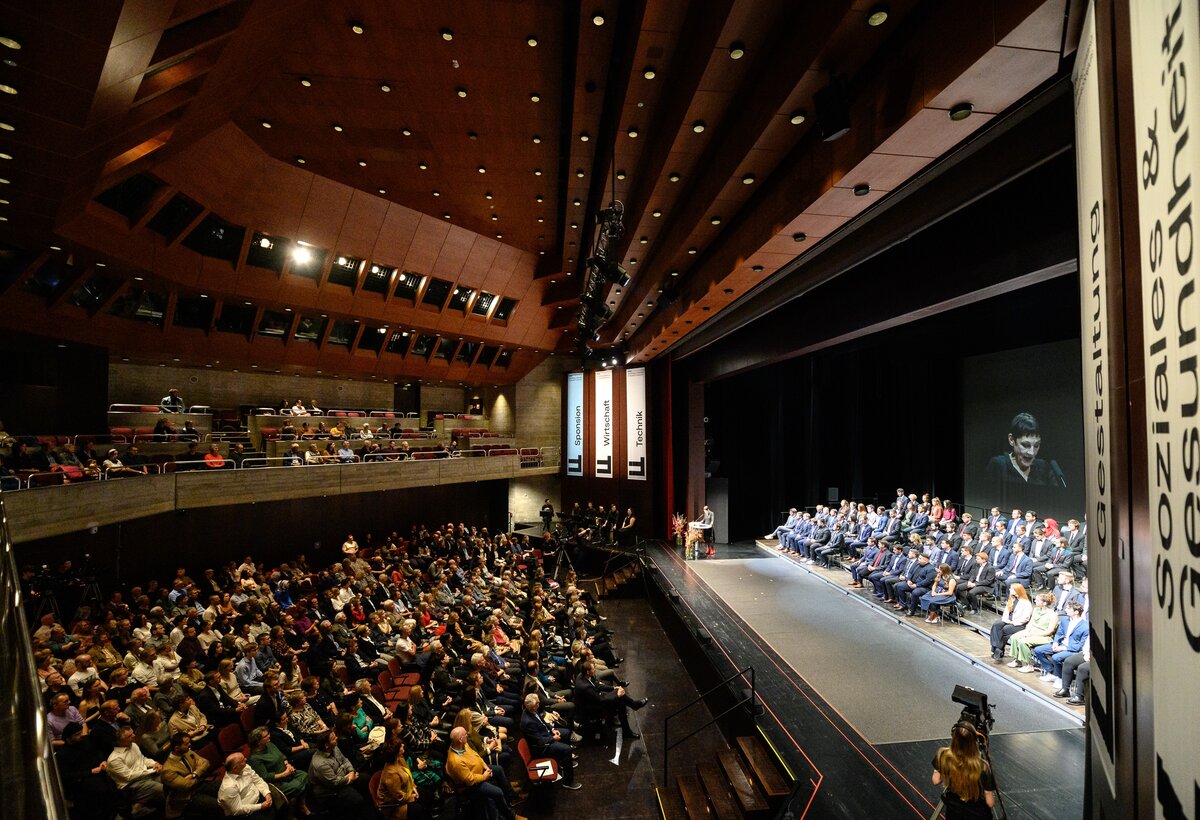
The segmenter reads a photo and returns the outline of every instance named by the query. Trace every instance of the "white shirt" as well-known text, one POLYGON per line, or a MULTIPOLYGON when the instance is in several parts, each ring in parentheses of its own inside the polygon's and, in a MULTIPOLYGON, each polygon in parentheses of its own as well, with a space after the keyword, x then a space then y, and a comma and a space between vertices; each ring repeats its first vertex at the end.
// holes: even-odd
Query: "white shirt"
POLYGON ((264 809, 260 801, 269 795, 269 787, 249 765, 245 765, 240 775, 235 775, 227 770, 222 779, 218 794, 218 800, 226 816, 245 815, 264 809))
POLYGON ((131 744, 128 748, 115 747, 107 759, 107 772, 119 789, 124 788, 131 782, 154 774, 154 765, 153 761, 146 759, 136 744, 131 744))
POLYGON ((70 687, 76 696, 80 696, 84 685, 99 677, 97 670, 94 666, 86 670, 78 670, 71 675, 67 682, 70 687))

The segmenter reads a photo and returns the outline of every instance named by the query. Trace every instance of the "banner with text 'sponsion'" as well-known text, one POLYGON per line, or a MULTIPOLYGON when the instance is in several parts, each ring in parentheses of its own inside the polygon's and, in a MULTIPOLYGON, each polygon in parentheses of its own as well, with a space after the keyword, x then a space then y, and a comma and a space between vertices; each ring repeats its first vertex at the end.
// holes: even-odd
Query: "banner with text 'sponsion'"
POLYGON ((566 476, 583 477, 584 427, 584 373, 568 373, 567 378, 567 407, 566 476))

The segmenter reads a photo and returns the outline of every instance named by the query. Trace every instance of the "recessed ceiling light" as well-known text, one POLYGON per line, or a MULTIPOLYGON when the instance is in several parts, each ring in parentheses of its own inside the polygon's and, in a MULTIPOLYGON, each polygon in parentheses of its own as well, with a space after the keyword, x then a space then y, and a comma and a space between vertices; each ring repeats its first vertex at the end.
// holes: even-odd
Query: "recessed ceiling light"
POLYGON ((866 21, 869 26, 876 27, 881 25, 888 19, 889 13, 887 5, 877 5, 870 10, 866 21))
POLYGON ((732 60, 740 60, 745 54, 745 45, 740 41, 733 41, 729 47, 729 55, 732 60))
POLYGON ((0 129, 8 131, 15 131, 15 126, 7 122, 0 122, 0 129))
POLYGON ((357 164, 361 167, 367 167, 367 163, 364 159, 359 159, 357 164))
POLYGON ((444 41, 452 41, 454 37, 454 34, 452 30, 448 28, 442 28, 440 31, 440 35, 444 41))
POLYGON ((403 128, 401 132, 403 136, 408 137, 412 135, 412 131, 407 128, 403 128))
POLYGON ((575 173, 576 177, 582 179, 585 175, 585 173, 582 168, 576 169, 575 173))
POLYGON ((272 243, 270 239, 266 237, 262 237, 258 242, 259 246, 264 249, 268 249, 272 247, 272 243))
POLYGON ((689 247, 687 251, 689 255, 694 255, 698 253, 698 249, 695 247, 689 247))
POLYGON ((805 241, 807 237, 806 233, 802 232, 797 232, 792 235, 793 240, 796 242, 801 242, 805 241))
POLYGON ((106 263, 104 262, 96 262, 96 267, 106 267, 106 263))
POLYGON ((867 195, 871 190, 870 184, 865 183, 858 183, 853 188, 854 195, 859 197, 867 195))
POLYGON ((529 35, 526 41, 528 46, 532 47, 536 47, 538 45, 538 41, 536 37, 532 35, 529 35))
POLYGON ((464 98, 467 96, 467 88, 459 86, 461 87, 457 87, 455 92, 459 98, 464 98))
POLYGON ((491 216, 491 220, 494 221, 498 221, 498 214, 493 213, 491 216))
POLYGON ((652 216, 655 218, 659 218, 662 216, 662 212, 660 209, 656 209, 652 211, 652 216))
POLYGON ((482 174, 486 173, 486 169, 484 166, 480 166, 476 168, 478 173, 482 174))
POLYGON ((591 139, 587 131, 582 131, 579 136, 580 142, 587 142, 591 139))
POLYGON ((962 102, 952 106, 948 113, 949 118, 953 121, 963 121, 973 113, 973 104, 966 102, 962 102))
POLYGON ((423 170, 421 171, 427 170, 428 166, 425 162, 419 162, 418 165, 419 170, 423 170))
POLYGON ((386 194, 386 189, 382 188, 378 188, 380 189, 377 189, 379 194, 384 195, 382 194, 386 194))
POLYGON ((302 156, 297 156, 295 159, 296 162, 301 165, 306 164, 306 159, 302 156))
POLYGON ((760 265, 752 265, 752 271, 756 273, 760 273, 764 271, 764 266, 760 265))
POLYGON ((755 174, 745 174, 742 178, 742 183, 746 185, 752 184, 756 181, 755 174))
POLYGON ((530 100, 535 103, 539 103, 541 98, 539 93, 535 91, 536 92, 531 92, 530 96, 530 100))
POLYGON ((0 84, 0 91, 11 95, 15 95, 18 93, 14 86, 4 84, 0 84))
POLYGON ((626 177, 626 174, 624 170, 618 170, 616 174, 616 178, 623 181, 626 177))
POLYGON ((541 142, 541 137, 538 135, 533 135, 532 140, 534 144, 540 144, 541 142))
POLYGON ((477 140, 478 136, 477 132, 471 131, 467 132, 468 139, 473 140, 477 140))
POLYGON ((22 48, 22 44, 17 40, 7 36, 0 36, 0 44, 8 48, 15 50, 19 50, 22 48))
POLYGON ((799 109, 792 112, 789 119, 789 122, 794 125, 800 125, 806 120, 807 114, 803 109, 799 109))
POLYGON ((650 80, 654 79, 656 76, 656 70, 653 66, 647 65, 643 70, 643 75, 645 79, 650 80))
POLYGON ((432 195, 435 197, 440 197, 440 191, 439 191, 435 189, 435 190, 432 191, 432 195))
POLYGON ((246 306, 250 306, 252 303, 249 301, 244 301, 244 305, 246 306))
POLYGON ((312 83, 311 79, 305 77, 301 77, 299 81, 302 86, 306 88, 311 87, 312 83))
POLYGON ((710 218, 710 223, 715 226, 721 224, 722 218, 719 216, 714 215, 714 216, 710 218))
POLYGON ((10 180, 6 178, 0 178, 0 184, 10 184, 10 180))
POLYGON ((581 199, 575 198, 572 203, 574 206, 578 207, 582 205, 581 199))
POLYGON ((444 213, 443 216, 443 218, 448 220, 451 219, 451 215, 448 213, 444 213))
POLYGON ((578 228, 578 224, 573 222, 569 224, 571 229, 576 229, 578 228))
POLYGON ((544 218, 540 216, 538 216, 536 221, 539 223, 544 223, 544 218))
POLYGON ((199 298, 204 299, 205 299, 209 298, 208 294, 202 293, 200 295, 199 293, 199 298))
POLYGON ((601 11, 595 11, 592 17, 592 21, 595 26, 600 26, 604 25, 605 21, 605 17, 601 11))
POLYGON ((544 197, 540 194, 535 196, 535 200, 537 203, 541 203, 544 201, 544 197))
POLYGON ((693 132, 698 134, 703 132, 706 127, 706 123, 702 120, 697 120, 692 123, 692 128, 693 132))
POLYGON ((539 168, 535 168, 532 173, 536 176, 541 176, 543 171, 539 168))
POLYGON ((675 183, 679 182, 682 176, 677 172, 673 172, 669 174, 668 178, 670 182, 675 183))
MULTIPOLYGON (((133 279, 135 281, 144 281, 144 277, 140 276, 134 276, 133 279)), ((101 268, 104 265, 100 265, 101 268)))
POLYGON ((0 153, 0 159, 6 160, 10 160, 13 159, 12 155, 11 155, 7 153, 0 153))
POLYGON ((627 131, 627 136, 632 139, 636 139, 640 133, 636 127, 630 127, 627 131))
POLYGON ((0 205, 9 205, 10 201, 6 199, 0 199, 0 205))
POLYGON ((485 199, 489 201, 493 199, 493 194, 489 191, 484 193, 485 199))
POLYGON ((340 133, 344 131, 343 127, 339 124, 333 124, 332 128, 333 128, 334 131, 340 133))
POLYGON ((49 250, 57 251, 61 251, 61 246, 56 245, 52 245, 48 247, 51 249, 49 250))
POLYGON ((382 82, 379 87, 382 92, 387 93, 391 92, 391 87, 389 83, 382 82))
POLYGON ((501 233, 496 233, 495 236, 497 239, 501 239, 503 238, 503 234, 501 233))
POLYGON ((639 240, 640 245, 641 244, 645 244, 649 241, 647 236, 641 236, 639 240))

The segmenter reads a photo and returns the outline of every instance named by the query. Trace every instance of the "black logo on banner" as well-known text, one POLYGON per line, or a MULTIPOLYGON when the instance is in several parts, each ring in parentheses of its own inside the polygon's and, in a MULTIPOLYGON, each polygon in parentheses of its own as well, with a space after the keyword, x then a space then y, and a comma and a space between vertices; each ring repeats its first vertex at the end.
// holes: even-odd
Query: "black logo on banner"
POLYGON ((639 459, 630 461, 628 463, 628 475, 630 478, 637 477, 645 477, 646 460, 644 457, 639 459))
POLYGON ((596 476, 612 476, 612 457, 610 456, 603 459, 596 459, 596 476))
POLYGON ((582 474, 582 456, 574 456, 568 458, 568 473, 582 474))

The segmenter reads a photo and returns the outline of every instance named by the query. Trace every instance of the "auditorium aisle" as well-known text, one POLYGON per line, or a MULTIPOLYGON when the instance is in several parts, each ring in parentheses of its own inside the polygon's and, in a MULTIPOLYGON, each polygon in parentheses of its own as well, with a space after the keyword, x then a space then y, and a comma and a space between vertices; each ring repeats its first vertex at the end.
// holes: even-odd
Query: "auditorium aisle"
POLYGON ((1004 678, 896 622, 780 556, 768 554, 750 544, 719 548, 717 560, 684 561, 674 549, 652 549, 651 558, 679 591, 696 621, 705 625, 732 665, 755 664, 767 710, 763 726, 776 732, 814 762, 823 777, 810 817, 866 816, 928 817, 940 791, 930 783, 932 753, 944 740, 962 708, 949 698, 956 683, 988 693, 997 720, 992 739, 993 757, 1009 818, 1058 818, 1079 816, 1082 810, 1084 733, 1077 720, 1011 685, 1004 678))

